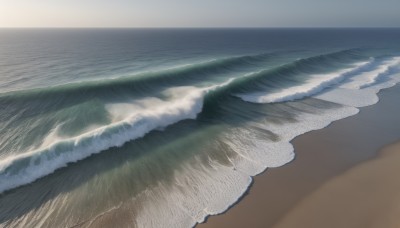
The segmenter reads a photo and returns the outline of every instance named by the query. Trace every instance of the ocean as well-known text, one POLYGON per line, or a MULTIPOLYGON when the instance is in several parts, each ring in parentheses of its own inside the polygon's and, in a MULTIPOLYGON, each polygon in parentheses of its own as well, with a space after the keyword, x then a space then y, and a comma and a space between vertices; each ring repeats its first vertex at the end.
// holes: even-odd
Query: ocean
POLYGON ((333 29, 289 29, 0 29, 0 226, 9 227, 192 227, 204 221, 208 216, 222 213, 239 200, 252 183, 252 177, 271 167, 283 166, 295 158, 295 151, 290 141, 301 134, 328 126, 331 122, 357 114, 360 108, 379 102, 377 94, 381 89, 392 87, 400 81, 400 29, 333 29))

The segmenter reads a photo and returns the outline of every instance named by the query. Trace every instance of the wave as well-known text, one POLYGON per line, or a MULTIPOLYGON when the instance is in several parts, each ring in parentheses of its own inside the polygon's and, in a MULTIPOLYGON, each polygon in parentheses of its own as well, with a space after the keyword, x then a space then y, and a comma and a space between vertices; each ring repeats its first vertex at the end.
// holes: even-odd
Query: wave
POLYGON ((283 89, 277 92, 271 93, 263 93, 236 95, 245 101, 249 102, 258 103, 273 103, 280 102, 291 101, 314 95, 333 85, 338 83, 357 72, 361 69, 369 65, 370 65, 371 61, 367 62, 363 62, 356 64, 354 68, 342 70, 329 74, 319 75, 314 75, 308 80, 303 84, 283 89))
POLYGON ((204 81, 204 76, 207 75, 212 76, 219 73, 223 73, 231 69, 247 67, 251 67, 269 60, 280 55, 279 53, 265 53, 261 54, 231 57, 218 59, 176 67, 158 71, 152 71, 135 74, 131 76, 111 79, 106 79, 90 81, 85 81, 54 86, 50 87, 30 89, 3 93, 0 93, 0 98, 20 97, 25 97, 40 96, 44 97, 54 95, 62 95, 80 93, 85 93, 85 95, 89 95, 93 93, 99 94, 105 91, 112 92, 115 90, 122 90, 127 89, 131 91, 133 89, 142 90, 142 88, 151 89, 150 86, 156 87, 170 85, 174 86, 181 85, 186 81, 193 82, 191 80, 204 81))
POLYGON ((164 105, 152 109, 148 109, 132 115, 122 121, 101 127, 73 138, 66 139, 56 142, 45 148, 10 157, 5 159, 0 162, 0 193, 18 186, 29 183, 39 178, 49 174, 60 168, 65 166, 69 163, 78 161, 112 147, 117 147, 121 146, 128 141, 140 138, 152 130, 162 128, 185 119, 195 119, 197 115, 202 109, 204 96, 209 92, 230 82, 230 80, 223 84, 202 89, 196 88, 192 88, 186 95, 177 100, 169 101, 164 105))
POLYGON ((368 78, 368 81, 360 85, 359 84, 359 89, 363 89, 364 88, 369 87, 375 84, 382 78, 389 75, 394 73, 394 68, 400 64, 400 57, 395 57, 383 62, 383 64, 378 67, 375 71, 371 72, 371 73, 368 78))

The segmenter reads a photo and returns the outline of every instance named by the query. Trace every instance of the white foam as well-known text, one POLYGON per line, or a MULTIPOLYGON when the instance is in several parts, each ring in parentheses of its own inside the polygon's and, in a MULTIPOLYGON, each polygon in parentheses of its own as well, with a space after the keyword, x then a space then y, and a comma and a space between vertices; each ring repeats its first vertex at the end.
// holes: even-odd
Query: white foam
MULTIPOLYGON (((150 189, 145 193, 144 200, 140 201, 145 203, 139 212, 135 222, 138 227, 190 227, 202 222, 207 216, 217 214, 227 210, 230 205, 238 199, 236 198, 244 193, 251 182, 251 178, 244 174, 234 170, 230 166, 225 166, 215 163, 212 168, 203 166, 194 166, 186 165, 181 172, 175 172, 175 184, 172 188, 161 185, 161 184, 154 189, 150 189)), ((199 160, 197 164, 202 164, 199 160)))
POLYGON ((377 95, 377 91, 372 89, 359 89, 355 90, 342 88, 337 88, 330 90, 316 96, 315 97, 319 99, 336 103, 348 106, 357 107, 363 107, 375 104, 379 101, 379 99, 377 95))
POLYGON ((265 138, 263 139, 257 137, 257 133, 249 129, 238 128, 233 130, 234 133, 227 135, 225 141, 237 155, 234 160, 230 161, 234 164, 234 168, 251 176, 259 174, 269 167, 278 167, 291 161, 294 156, 292 145, 287 141, 282 140, 275 142, 265 138))

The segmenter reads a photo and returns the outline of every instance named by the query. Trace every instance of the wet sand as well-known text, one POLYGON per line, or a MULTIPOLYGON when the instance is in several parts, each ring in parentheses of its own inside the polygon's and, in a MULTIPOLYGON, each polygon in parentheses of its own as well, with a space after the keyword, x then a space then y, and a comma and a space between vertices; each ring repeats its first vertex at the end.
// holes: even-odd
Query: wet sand
MULTIPOLYGON (((372 172, 365 168, 359 168, 379 160, 379 150, 385 146, 393 143, 400 139, 400 107, 397 102, 400 95, 400 85, 383 91, 379 94, 380 102, 372 106, 362 108, 359 114, 333 123, 326 128, 301 135, 293 140, 296 156, 295 160, 288 164, 278 168, 270 169, 254 178, 254 183, 246 196, 229 210, 221 215, 209 217, 206 223, 198 225, 199 228, 244 227, 277 227, 282 228, 287 227, 306 228, 321 227, 318 222, 332 221, 332 227, 374 227, 383 227, 377 224, 381 221, 389 218, 376 218, 377 223, 373 223, 371 216, 372 211, 365 211, 365 205, 358 202, 363 202, 371 207, 378 205, 386 214, 395 213, 399 208, 391 210, 395 205, 388 203, 387 199, 398 197, 391 192, 382 190, 378 193, 370 191, 363 196, 362 188, 368 189, 378 185, 383 189, 392 188, 393 182, 397 181, 396 173, 382 181, 379 175, 389 175, 381 173, 369 181, 355 186, 349 184, 347 177, 340 181, 336 181, 357 169, 356 174, 361 174, 360 178, 366 180, 366 176, 372 172), (341 189, 342 193, 331 194, 331 184, 341 189), (342 220, 346 225, 333 223, 335 220, 342 220), (369 194, 374 194, 374 202, 369 201, 369 194), (352 194, 360 196, 352 201, 352 194), (324 196, 326 200, 319 200, 324 196), (345 220, 350 217, 354 220, 345 220), (345 198, 344 193, 348 193, 345 198), (380 195, 384 193, 388 196, 380 195)), ((389 172, 393 167, 386 169, 382 167, 383 172, 389 172)), ((385 166, 386 162, 378 162, 381 166, 385 166)), ((322 227, 329 227, 325 222, 322 227)), ((387 156, 389 160, 393 156, 387 156)), ((400 164, 400 157, 397 163, 400 164)))

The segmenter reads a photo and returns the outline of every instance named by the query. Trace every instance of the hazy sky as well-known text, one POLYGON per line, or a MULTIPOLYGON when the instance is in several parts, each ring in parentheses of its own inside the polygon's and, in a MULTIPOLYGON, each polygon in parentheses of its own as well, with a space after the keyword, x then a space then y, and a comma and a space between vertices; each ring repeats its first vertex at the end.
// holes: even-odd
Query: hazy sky
POLYGON ((107 0, 0 0, 0 27, 400 27, 400 0, 256 0, 107 0))

